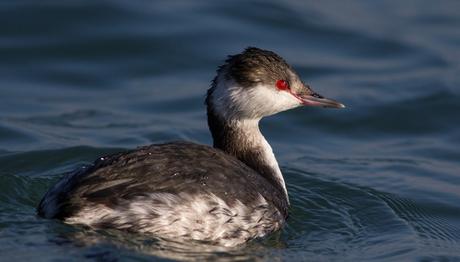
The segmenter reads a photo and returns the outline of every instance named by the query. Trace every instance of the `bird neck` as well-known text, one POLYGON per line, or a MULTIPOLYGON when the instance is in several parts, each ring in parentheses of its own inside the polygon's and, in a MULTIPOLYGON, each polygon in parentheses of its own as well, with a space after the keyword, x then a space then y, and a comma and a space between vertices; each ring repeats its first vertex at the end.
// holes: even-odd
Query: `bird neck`
POLYGON ((285 195, 288 202, 288 195, 283 177, 276 159, 270 146, 260 131, 259 126, 259 119, 226 119, 214 110, 212 104, 208 100, 208 123, 213 139, 213 146, 237 158, 262 176, 278 190, 285 195))

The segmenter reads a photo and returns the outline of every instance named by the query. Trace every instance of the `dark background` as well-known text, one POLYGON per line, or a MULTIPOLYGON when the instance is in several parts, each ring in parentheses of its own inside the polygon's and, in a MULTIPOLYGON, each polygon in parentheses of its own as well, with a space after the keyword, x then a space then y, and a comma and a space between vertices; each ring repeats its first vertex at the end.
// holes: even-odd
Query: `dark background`
POLYGON ((69 258, 95 260, 142 260, 160 256, 174 258, 195 256, 201 259, 221 257, 272 260, 381 260, 390 261, 436 259, 460 260, 460 91, 460 1, 109 1, 75 0, 63 1, 9 0, 0 2, 0 246, 1 260, 45 260, 69 258), (272 145, 287 181, 292 205, 290 220, 281 234, 236 250, 221 252, 184 250, 160 245, 145 237, 87 230, 35 217, 35 207, 43 194, 62 174, 105 154, 142 145, 173 140, 187 140, 211 144, 205 118, 204 95, 217 68, 227 55, 240 52, 249 45, 275 51, 291 63, 305 81, 321 94, 339 100, 348 106, 345 110, 301 108, 262 120, 262 131, 272 145), (173 251, 166 255, 157 250, 173 251))

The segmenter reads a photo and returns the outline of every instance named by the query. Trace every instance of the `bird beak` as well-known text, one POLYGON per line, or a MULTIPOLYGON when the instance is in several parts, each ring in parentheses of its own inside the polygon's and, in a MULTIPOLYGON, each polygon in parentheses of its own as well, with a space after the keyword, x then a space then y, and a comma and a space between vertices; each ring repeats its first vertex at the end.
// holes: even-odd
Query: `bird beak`
POLYGON ((334 100, 322 97, 322 96, 313 92, 314 93, 298 95, 299 98, 302 104, 306 106, 313 106, 329 108, 345 108, 345 105, 334 100))

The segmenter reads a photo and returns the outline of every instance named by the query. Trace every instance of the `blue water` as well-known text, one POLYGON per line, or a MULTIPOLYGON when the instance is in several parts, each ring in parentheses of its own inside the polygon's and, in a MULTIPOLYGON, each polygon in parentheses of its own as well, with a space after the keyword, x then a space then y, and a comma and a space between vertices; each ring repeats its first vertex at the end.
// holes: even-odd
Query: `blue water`
POLYGON ((138 261, 157 259, 216 259, 308 261, 403 261, 460 260, 460 1, 220 1, 103 1, 75 0, 61 1, 7 0, 0 3, 0 260, 9 261, 89 260, 102 261, 138 261), (35 208, 45 191, 64 173, 91 162, 100 155, 148 144, 176 140, 187 140, 208 144, 212 142, 207 129, 203 99, 216 68, 228 54, 235 54, 250 45, 272 50, 282 55, 318 93, 341 101, 348 106, 343 110, 301 108, 262 120, 262 131, 273 147, 287 182, 292 206, 288 223, 284 229, 266 239, 230 250, 213 250, 198 246, 187 247, 142 236, 113 231, 96 231, 36 217, 35 208))

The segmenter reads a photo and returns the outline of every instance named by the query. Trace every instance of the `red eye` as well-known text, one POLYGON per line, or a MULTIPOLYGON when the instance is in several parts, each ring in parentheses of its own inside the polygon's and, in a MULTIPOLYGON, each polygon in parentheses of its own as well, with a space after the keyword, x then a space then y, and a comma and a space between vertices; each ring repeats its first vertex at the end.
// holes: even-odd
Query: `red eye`
POLYGON ((287 81, 283 80, 278 80, 277 79, 276 86, 279 90, 287 90, 291 87, 289 87, 289 83, 287 81))

